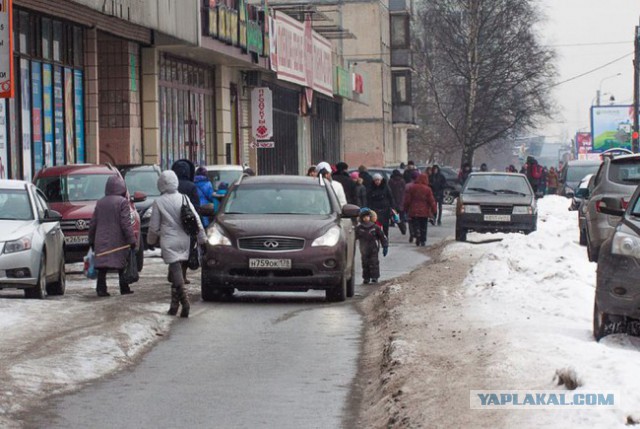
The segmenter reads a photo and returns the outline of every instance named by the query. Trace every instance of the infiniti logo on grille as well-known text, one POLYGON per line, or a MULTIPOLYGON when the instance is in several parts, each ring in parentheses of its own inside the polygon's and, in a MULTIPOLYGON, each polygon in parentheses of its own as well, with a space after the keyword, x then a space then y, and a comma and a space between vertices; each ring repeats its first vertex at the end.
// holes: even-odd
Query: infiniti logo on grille
POLYGON ((279 245, 279 243, 277 241, 273 240, 268 240, 263 243, 264 247, 274 249, 278 247, 279 245))

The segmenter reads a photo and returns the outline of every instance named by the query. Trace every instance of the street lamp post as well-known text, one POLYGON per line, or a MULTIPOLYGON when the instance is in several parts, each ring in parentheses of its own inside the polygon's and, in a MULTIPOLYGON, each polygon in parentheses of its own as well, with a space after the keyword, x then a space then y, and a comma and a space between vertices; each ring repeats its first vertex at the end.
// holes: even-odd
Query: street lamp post
POLYGON ((601 92, 602 84, 605 80, 617 77, 621 75, 623 73, 617 73, 617 74, 605 77, 606 78, 601 79, 596 95, 597 102, 596 105, 599 106, 601 105, 601 92))

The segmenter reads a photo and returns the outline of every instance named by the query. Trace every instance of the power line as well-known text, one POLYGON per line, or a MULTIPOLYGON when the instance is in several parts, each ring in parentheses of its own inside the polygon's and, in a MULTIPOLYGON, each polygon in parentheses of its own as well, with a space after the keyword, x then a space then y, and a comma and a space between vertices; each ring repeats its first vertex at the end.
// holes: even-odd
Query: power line
POLYGON ((553 88, 562 84, 572 81, 590 74, 602 69, 608 66, 624 59, 634 54, 634 51, 623 56, 609 62, 593 69, 578 75, 565 80, 554 84, 549 86, 548 88, 553 88))

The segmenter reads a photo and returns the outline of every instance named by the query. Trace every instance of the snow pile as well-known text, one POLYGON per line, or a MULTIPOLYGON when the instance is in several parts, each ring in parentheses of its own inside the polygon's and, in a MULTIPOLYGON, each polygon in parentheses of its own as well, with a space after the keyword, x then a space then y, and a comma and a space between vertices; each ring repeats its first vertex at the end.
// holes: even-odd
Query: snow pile
POLYGON ((455 242, 444 251, 452 257, 461 252, 484 252, 478 262, 472 269, 465 281, 466 317, 480 328, 488 328, 492 334, 486 340, 495 342, 497 348, 488 373, 501 380, 512 380, 510 385, 495 385, 495 381, 487 380, 487 389, 565 389, 552 382, 557 371, 567 368, 575 372, 581 384, 579 391, 609 390, 619 393, 620 409, 612 410, 597 409, 583 410, 533 411, 512 415, 526 426, 574 427, 579 426, 600 427, 623 427, 630 415, 636 418, 640 415, 640 382, 631 374, 640 374, 640 339, 621 335, 608 336, 599 343, 592 338, 592 321, 596 274, 596 264, 588 262, 585 249, 578 244, 577 214, 567 210, 568 199, 552 196, 539 200, 538 231, 526 236, 521 234, 489 235, 469 234, 469 242, 501 237, 500 242, 478 245, 455 242))

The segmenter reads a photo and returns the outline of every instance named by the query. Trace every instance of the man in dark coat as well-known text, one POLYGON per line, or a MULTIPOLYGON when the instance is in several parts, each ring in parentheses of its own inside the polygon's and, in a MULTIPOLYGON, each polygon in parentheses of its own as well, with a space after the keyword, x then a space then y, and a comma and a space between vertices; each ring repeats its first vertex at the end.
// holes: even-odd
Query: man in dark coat
POLYGON ((404 235, 406 234, 406 225, 405 221, 406 217, 402 209, 402 203, 404 198, 404 194, 406 185, 402 174, 399 170, 395 169, 392 173, 389 182, 389 187, 393 196, 395 204, 394 208, 398 214, 400 219, 400 222, 398 226, 401 233, 404 235))
POLYGON ((179 182, 178 192, 188 197, 197 212, 200 206, 200 200, 197 188, 194 182, 195 178, 195 166, 189 159, 181 159, 173 163, 171 168, 177 175, 179 182))
POLYGON ((391 208, 397 207, 390 189, 382 175, 378 173, 373 175, 373 185, 367 196, 367 201, 371 210, 375 211, 378 216, 378 220, 382 226, 385 236, 388 237, 389 231, 389 225, 391 214, 391 208))
POLYGON ((446 177, 442 173, 438 165, 434 165, 432 168, 432 173, 429 178, 429 182, 433 192, 437 205, 437 225, 441 225, 441 220, 442 216, 444 195, 444 191, 447 185, 446 177))
POLYGON ((403 177, 405 181, 407 184, 412 182, 413 181, 412 176, 413 178, 413 171, 417 169, 415 165, 414 161, 410 160, 407 164, 405 171, 404 169, 403 177))
POLYGON ((123 273, 130 253, 130 248, 135 248, 137 243, 133 229, 132 214, 130 204, 126 197, 127 189, 124 180, 118 175, 112 175, 107 181, 105 188, 105 196, 97 202, 90 224, 89 233, 89 243, 95 254, 95 266, 98 274, 96 289, 98 297, 111 296, 107 291, 106 276, 108 271, 116 269, 119 273, 119 281, 120 291, 122 295, 133 293, 123 277, 123 273))
POLYGON ((382 246, 383 252, 383 256, 386 256, 388 251, 388 242, 387 238, 378 225, 371 221, 371 211, 367 208, 362 208, 360 215, 360 222, 356 228, 356 237, 359 243, 359 247, 361 255, 363 281, 364 285, 370 282, 376 283, 380 277, 379 260, 379 250, 382 246))
POLYGON ((356 184, 350 177, 347 171, 349 167, 345 162, 338 162, 336 165, 336 172, 331 175, 333 180, 342 184, 348 204, 357 204, 356 188, 356 184))
POLYGON ((359 175, 361 179, 362 177, 363 183, 363 184, 367 190, 367 194, 369 192, 371 188, 373 183, 373 179, 366 166, 362 165, 360 165, 358 169, 359 175))

